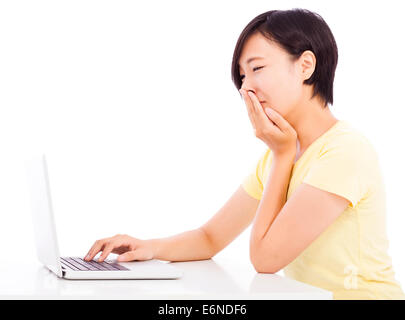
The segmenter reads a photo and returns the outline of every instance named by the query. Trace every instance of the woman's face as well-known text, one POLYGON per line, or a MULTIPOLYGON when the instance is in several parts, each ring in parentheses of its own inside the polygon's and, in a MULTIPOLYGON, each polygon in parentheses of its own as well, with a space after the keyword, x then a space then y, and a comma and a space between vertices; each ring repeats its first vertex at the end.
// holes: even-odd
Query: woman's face
POLYGON ((270 107, 278 112, 287 119, 290 114, 295 108, 303 98, 303 81, 298 62, 292 62, 288 53, 277 44, 266 38, 259 33, 255 33, 248 38, 243 47, 239 63, 239 70, 242 81, 242 89, 249 91, 253 91, 261 102, 263 108, 270 107), (262 57, 262 59, 255 59, 248 63, 248 60, 254 57, 262 57))

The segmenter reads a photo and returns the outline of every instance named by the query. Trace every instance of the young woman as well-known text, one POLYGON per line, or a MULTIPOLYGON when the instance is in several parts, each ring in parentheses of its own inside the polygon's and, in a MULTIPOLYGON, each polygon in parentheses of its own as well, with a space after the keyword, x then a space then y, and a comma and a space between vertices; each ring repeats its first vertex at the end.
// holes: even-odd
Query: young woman
POLYGON ((335 119, 328 106, 333 104, 333 81, 338 58, 337 47, 332 33, 325 21, 317 14, 303 9, 269 11, 259 15, 246 26, 236 43, 232 64, 232 79, 243 98, 255 133, 268 147, 259 160, 253 171, 225 204, 209 221, 199 228, 166 238, 142 240, 125 235, 118 235, 96 241, 84 259, 89 260, 102 250, 99 261, 103 261, 111 252, 119 254, 118 261, 158 259, 172 261, 184 261, 208 259, 216 255, 252 223, 250 242, 250 260, 257 272, 276 273, 283 268, 285 276, 334 292, 334 299, 405 299, 405 295, 395 277, 388 251, 388 242, 386 231, 385 192, 377 155, 369 141, 346 121, 335 119))

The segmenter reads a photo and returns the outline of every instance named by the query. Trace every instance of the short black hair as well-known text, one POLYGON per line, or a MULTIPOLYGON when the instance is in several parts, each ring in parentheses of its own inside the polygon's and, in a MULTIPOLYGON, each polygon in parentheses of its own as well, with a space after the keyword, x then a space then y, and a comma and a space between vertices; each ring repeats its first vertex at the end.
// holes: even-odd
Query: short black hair
POLYGON ((312 98, 318 95, 324 103, 325 108, 328 103, 333 104, 333 84, 338 58, 338 49, 333 35, 329 27, 320 15, 305 9, 296 8, 289 10, 274 10, 263 13, 254 18, 243 30, 238 39, 234 50, 231 69, 232 76, 232 80, 239 91, 242 85, 241 77, 239 71, 239 63, 240 57, 244 44, 251 35, 259 32, 265 37, 277 43, 291 55, 292 61, 297 60, 305 50, 309 50, 313 52, 316 58, 316 64, 315 69, 310 78, 304 81, 305 84, 314 86, 312 98))

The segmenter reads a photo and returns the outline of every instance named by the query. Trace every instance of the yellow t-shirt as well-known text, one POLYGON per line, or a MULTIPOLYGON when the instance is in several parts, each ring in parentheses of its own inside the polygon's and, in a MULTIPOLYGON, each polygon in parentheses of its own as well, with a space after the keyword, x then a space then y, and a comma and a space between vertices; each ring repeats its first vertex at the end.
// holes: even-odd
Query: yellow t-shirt
MULTIPOLYGON (((388 241, 386 231, 386 208, 385 189, 377 154, 369 141, 346 121, 341 120, 312 143, 294 165, 287 194, 287 201, 297 187, 303 182, 323 190, 342 196, 351 202, 342 214, 292 262, 283 269, 285 276, 305 283, 332 291, 335 299, 405 299, 405 295, 395 277, 390 256, 388 254, 388 241)), ((267 180, 273 157, 271 150, 267 149, 261 157, 254 169, 243 181, 242 186, 247 193, 258 200, 262 198, 263 190, 267 180)))

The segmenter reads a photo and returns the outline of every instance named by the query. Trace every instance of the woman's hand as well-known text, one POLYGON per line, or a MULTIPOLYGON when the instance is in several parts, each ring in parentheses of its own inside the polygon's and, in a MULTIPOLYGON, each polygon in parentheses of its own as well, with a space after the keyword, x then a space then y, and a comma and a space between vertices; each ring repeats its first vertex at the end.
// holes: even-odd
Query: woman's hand
POLYGON ((84 260, 89 261, 93 259, 97 254, 98 252, 103 251, 99 258, 98 262, 103 262, 111 252, 113 253, 120 254, 117 258, 118 261, 146 260, 153 259, 154 255, 154 249, 150 242, 146 240, 142 240, 125 235, 118 234, 118 235, 112 237, 99 240, 96 241, 91 248, 84 259, 84 260))
POLYGON ((260 139, 267 144, 267 146, 271 149, 275 156, 279 157, 283 156, 295 157, 296 152, 297 134, 294 128, 276 111, 273 109, 267 107, 265 112, 262 106, 259 101, 259 100, 253 92, 242 89, 240 91, 247 107, 249 117, 254 129, 256 137, 260 139))

